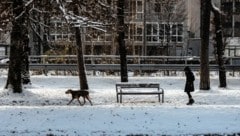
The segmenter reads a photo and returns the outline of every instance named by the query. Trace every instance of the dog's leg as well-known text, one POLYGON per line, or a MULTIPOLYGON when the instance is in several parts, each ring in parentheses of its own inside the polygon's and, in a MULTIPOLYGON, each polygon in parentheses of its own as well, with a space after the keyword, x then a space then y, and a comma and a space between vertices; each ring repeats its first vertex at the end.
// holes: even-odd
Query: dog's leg
POLYGON ((81 107, 82 106, 84 105, 82 104, 81 104, 80 100, 78 99, 80 98, 77 99, 81 107))
POLYGON ((91 106, 93 105, 88 95, 87 94, 86 99, 90 102, 91 106))
POLYGON ((68 105, 75 99, 71 99, 67 105, 68 105))
POLYGON ((85 96, 83 96, 84 104, 86 103, 85 96))

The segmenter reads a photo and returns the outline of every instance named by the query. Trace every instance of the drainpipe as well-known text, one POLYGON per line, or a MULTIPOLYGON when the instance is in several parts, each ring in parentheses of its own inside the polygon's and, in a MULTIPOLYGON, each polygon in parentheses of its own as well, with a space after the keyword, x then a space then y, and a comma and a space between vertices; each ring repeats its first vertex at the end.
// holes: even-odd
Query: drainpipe
POLYGON ((235 37, 235 15, 234 14, 236 9, 235 8, 235 0, 233 0, 232 6, 233 8, 232 21, 232 37, 235 37))
POLYGON ((143 41, 142 52, 142 56, 146 56, 146 49, 147 51, 146 42, 146 1, 148 0, 143 0, 144 4, 144 8, 143 11, 144 9, 143 14, 144 12, 143 17, 143 32, 144 30, 143 35, 143 41))

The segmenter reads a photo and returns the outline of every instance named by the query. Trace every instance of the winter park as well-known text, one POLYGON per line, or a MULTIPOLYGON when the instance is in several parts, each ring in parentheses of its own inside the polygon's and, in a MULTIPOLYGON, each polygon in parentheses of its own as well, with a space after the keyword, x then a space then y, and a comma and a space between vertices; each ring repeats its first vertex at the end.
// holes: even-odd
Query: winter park
MULTIPOLYGON (((218 135, 239 135, 240 111, 240 103, 239 99, 240 95, 239 76, 235 77, 228 77, 228 87, 224 89, 218 88, 218 79, 214 72, 211 77, 211 88, 208 92, 197 89, 192 94, 196 103, 190 106, 185 104, 188 102, 187 95, 183 92, 185 81, 184 74, 179 73, 179 75, 169 77, 161 76, 129 77, 129 81, 134 82, 159 82, 165 90, 165 103, 159 103, 156 96, 123 96, 123 103, 116 103, 116 96, 115 83, 119 81, 119 77, 113 76, 89 76, 88 80, 90 88, 90 97, 93 103, 92 107, 87 100, 85 106, 80 106, 76 99, 69 105, 67 105, 70 99, 70 95, 66 95, 65 91, 70 88, 75 89, 79 89, 78 76, 55 76, 35 75, 31 76, 32 81, 31 85, 24 86, 24 91, 20 94, 14 94, 6 90, 1 89, 0 96, 1 135, 96 135, 189 135, 209 135, 213 134, 218 135)), ((0 81, 2 89, 6 82, 6 75, 1 74, 0 81)), ((197 88, 199 85, 199 78, 197 75, 194 84, 197 88)))
POLYGON ((171 136, 240 136, 240 17, 240 0, 234 0, 129 0, 17 0, 0 0, 0 136, 160 136, 164 135, 171 136))

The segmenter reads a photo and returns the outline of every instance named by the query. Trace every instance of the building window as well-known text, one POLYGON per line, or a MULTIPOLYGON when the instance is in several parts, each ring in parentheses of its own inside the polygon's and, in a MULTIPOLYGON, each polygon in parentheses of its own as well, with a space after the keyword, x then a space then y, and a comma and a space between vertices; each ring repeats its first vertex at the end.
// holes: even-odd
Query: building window
POLYGON ((161 3, 160 3, 156 0, 154 4, 154 10, 157 14, 158 13, 162 11, 161 3))
POLYGON ((235 30, 234 33, 235 31, 234 36, 236 37, 240 37, 240 20, 238 21, 236 21, 235 24, 235 30))
POLYGON ((136 23, 138 24, 129 24, 128 27, 129 25, 128 29, 129 28, 126 35, 126 38, 130 40, 141 42, 143 41, 143 25, 140 23, 136 23))
POLYGON ((111 30, 106 28, 105 28, 107 31, 107 33, 102 31, 97 30, 93 28, 85 28, 84 32, 85 31, 84 35, 85 37, 84 41, 85 40, 87 42, 110 42, 112 41, 112 37, 111 30))
POLYGON ((235 3, 235 12, 236 14, 240 14, 240 0, 236 0, 235 3))
POLYGON ((54 20, 53 19, 51 23, 50 24, 50 41, 71 41, 74 39, 70 38, 74 35, 69 28, 67 24, 58 19, 54 20))
POLYGON ((162 42, 160 43, 166 42, 170 42, 179 43, 183 42, 183 24, 181 23, 169 23, 171 24, 165 23, 159 23, 161 24, 155 23, 148 23, 146 26, 147 31, 146 36, 147 42, 162 42))
POLYGON ((174 42, 183 42, 183 25, 181 24, 173 24, 172 27, 171 41, 174 42))
POLYGON ((136 11, 137 17, 136 19, 142 19, 143 17, 143 5, 142 1, 136 1, 137 3, 136 11))
POLYGON ((139 46, 135 46, 134 51, 134 55, 141 55, 142 53, 142 46, 140 44, 139 46))
POLYGON ((240 0, 222 0, 221 3, 221 10, 225 12, 226 15, 223 21, 224 32, 224 36, 227 37, 231 37, 231 36, 235 37, 239 37, 240 35, 239 29, 240 15, 240 0))
POLYGON ((154 24, 148 24, 146 25, 147 31, 147 35, 146 33, 147 39, 147 41, 150 42, 158 42, 158 24, 156 23, 152 23, 154 24))
POLYGON ((165 29, 165 25, 163 24, 159 24, 159 39, 160 41, 164 41, 165 29))
POLYGON ((155 0, 154 5, 154 11, 157 13, 161 13, 159 12, 164 13, 173 13, 175 8, 175 6, 177 2, 178 1, 173 1, 167 0, 169 1, 159 0, 155 0))
POLYGON ((143 1, 141 0, 129 0, 125 2, 125 12, 126 12, 125 14, 131 18, 134 19, 143 19, 143 1))
POLYGON ((135 37, 136 41, 143 41, 143 30, 142 25, 136 25, 136 33, 135 37))

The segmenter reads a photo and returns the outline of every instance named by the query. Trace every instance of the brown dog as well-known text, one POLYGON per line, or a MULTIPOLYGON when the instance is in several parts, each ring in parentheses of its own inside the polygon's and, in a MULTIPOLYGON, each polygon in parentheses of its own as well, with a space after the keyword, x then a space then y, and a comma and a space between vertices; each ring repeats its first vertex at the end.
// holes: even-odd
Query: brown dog
POLYGON ((72 98, 67 105, 68 105, 75 99, 77 99, 80 105, 82 105, 79 99, 81 96, 83 97, 84 101, 83 105, 86 103, 85 98, 89 101, 92 106, 92 103, 89 97, 89 92, 85 90, 73 90, 69 89, 64 93, 69 94, 73 95, 72 96, 72 98))

